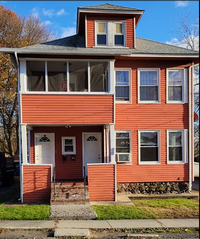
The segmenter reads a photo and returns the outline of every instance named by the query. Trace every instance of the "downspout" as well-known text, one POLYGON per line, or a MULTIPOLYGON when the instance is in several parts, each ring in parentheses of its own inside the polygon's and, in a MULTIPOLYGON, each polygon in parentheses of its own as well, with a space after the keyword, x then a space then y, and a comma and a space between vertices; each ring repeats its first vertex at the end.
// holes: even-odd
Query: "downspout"
POLYGON ((21 127, 20 129, 21 121, 21 109, 20 105, 21 107, 20 92, 19 94, 20 90, 20 74, 19 63, 18 59, 17 54, 15 51, 14 53, 17 65, 18 77, 17 76, 18 84, 18 108, 19 106, 18 111, 18 122, 19 126, 18 124, 19 136, 19 158, 20 174, 20 198, 18 200, 22 202, 23 202, 23 186, 22 179, 23 181, 22 175, 23 171, 22 173, 22 168, 21 151, 21 127))
POLYGON ((189 192, 193 191, 192 190, 192 186, 191 171, 191 167, 193 164, 193 176, 194 174, 194 143, 192 140, 192 135, 194 139, 194 128, 193 124, 194 110, 192 103, 194 103, 194 94, 192 89, 193 85, 193 68, 198 66, 199 64, 199 63, 194 65, 194 63, 192 63, 192 64, 189 68, 189 192), (192 74, 192 80, 191 77, 191 72, 192 74), (192 73, 191 71, 192 69, 192 73))

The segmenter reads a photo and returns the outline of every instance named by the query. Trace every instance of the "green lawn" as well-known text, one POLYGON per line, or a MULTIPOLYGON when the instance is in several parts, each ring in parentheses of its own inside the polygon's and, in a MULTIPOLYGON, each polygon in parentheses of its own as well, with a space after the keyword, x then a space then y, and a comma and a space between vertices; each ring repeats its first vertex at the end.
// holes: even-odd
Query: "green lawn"
POLYGON ((194 199, 185 199, 181 198, 175 199, 169 198, 171 199, 151 199, 133 200, 134 206, 106 206, 94 205, 93 208, 97 214, 97 220, 131 219, 148 219, 171 218, 199 218, 199 201, 194 199))

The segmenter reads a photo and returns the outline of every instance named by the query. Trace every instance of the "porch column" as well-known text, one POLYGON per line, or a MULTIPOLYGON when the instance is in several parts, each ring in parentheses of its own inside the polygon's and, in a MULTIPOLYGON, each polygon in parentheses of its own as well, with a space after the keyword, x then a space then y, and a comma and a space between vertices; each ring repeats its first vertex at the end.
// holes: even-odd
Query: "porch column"
POLYGON ((110 153, 111 163, 115 163, 116 159, 115 161, 115 135, 114 124, 110 124, 110 153))
POLYGON ((27 164, 27 125, 25 124, 21 124, 21 129, 22 145, 22 160, 23 164, 27 164))

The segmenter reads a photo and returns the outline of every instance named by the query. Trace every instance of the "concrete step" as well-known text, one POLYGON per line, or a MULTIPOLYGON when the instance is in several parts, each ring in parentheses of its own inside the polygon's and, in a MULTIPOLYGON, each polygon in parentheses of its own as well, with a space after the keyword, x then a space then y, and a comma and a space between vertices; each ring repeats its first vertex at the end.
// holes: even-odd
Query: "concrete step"
POLYGON ((60 228, 56 228, 54 233, 54 237, 65 237, 69 236, 78 237, 88 237, 89 235, 89 230, 87 229, 72 229, 60 228))

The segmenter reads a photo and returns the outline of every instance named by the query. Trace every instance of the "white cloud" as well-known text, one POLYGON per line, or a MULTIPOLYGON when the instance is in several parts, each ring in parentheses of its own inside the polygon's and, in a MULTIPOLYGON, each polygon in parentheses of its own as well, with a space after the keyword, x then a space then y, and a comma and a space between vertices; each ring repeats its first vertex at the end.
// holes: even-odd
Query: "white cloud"
POLYGON ((54 14, 54 10, 52 9, 46 10, 44 7, 42 10, 44 16, 52 17, 54 14))
POLYGON ((184 7, 188 6, 189 2, 190 1, 175 1, 175 7, 184 7))
POLYGON ((49 21, 44 21, 44 23, 47 27, 47 25, 50 25, 53 24, 49 21))
POLYGON ((56 13, 57 16, 66 15, 67 14, 64 9, 62 9, 56 13))
POLYGON ((73 35, 76 33, 76 28, 74 27, 68 27, 66 28, 62 28, 61 38, 73 35))
MULTIPOLYGON (((170 41, 166 41, 166 45, 167 44, 173 45, 185 48, 190 49, 187 43, 185 42, 187 41, 180 41, 176 38, 171 39, 170 41)), ((198 51, 199 49, 199 36, 191 36, 192 40, 193 38, 194 44, 194 49, 198 51)))
POLYGON ((39 16, 39 9, 37 8, 33 8, 31 11, 31 15, 34 17, 38 18, 39 16))

